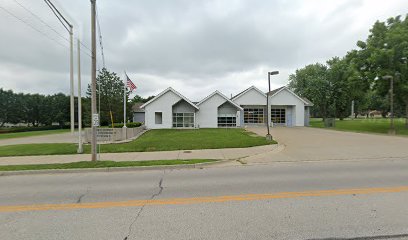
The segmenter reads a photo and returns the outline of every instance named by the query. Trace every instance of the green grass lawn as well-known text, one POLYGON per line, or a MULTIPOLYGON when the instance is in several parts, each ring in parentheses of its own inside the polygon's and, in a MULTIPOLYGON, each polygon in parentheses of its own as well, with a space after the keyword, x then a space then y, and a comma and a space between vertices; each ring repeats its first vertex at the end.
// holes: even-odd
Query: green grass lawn
POLYGON ((132 167, 153 166, 174 165, 189 164, 193 164, 211 162, 217 161, 218 160, 204 159, 181 159, 177 160, 162 160, 140 161, 125 161, 121 162, 109 161, 98 161, 94 162, 88 161, 77 162, 56 164, 44 164, 22 165, 14 165, 0 166, 0 171, 10 171, 33 170, 61 169, 69 169, 92 168, 101 168, 124 167, 132 167))
MULTIPOLYGON (((387 134, 389 129, 390 123, 390 119, 385 119, 382 118, 378 119, 356 119, 352 120, 350 119, 340 120, 336 119, 334 130, 348 131, 357 132, 363 132, 374 133, 387 134)), ((394 119, 394 123, 397 135, 408 135, 408 128, 405 128, 405 119, 399 118, 401 119, 394 119)), ((318 128, 324 128, 324 124, 322 119, 312 118, 310 121, 310 126, 318 128)))
POLYGON ((35 131, 20 132, 12 133, 4 133, 0 134, 0 140, 5 139, 16 138, 27 137, 44 135, 53 134, 64 133, 69 132, 69 129, 59 129, 55 130, 51 130, 35 131))
MULTIPOLYGON (((264 137, 258 136, 239 128, 232 129, 203 129, 181 130, 170 129, 150 130, 137 139, 131 142, 118 144, 105 144, 100 147, 102 153, 125 152, 142 152, 157 151, 180 150, 208 149, 231 148, 237 148, 257 146, 271 144, 276 142, 268 142, 264 137)), ((57 144, 32 144, 0 146, 0 156, 13 156, 36 155, 74 154, 77 148, 75 144, 55 143, 57 144)), ((85 153, 90 153, 90 146, 86 145, 84 148, 85 153)))

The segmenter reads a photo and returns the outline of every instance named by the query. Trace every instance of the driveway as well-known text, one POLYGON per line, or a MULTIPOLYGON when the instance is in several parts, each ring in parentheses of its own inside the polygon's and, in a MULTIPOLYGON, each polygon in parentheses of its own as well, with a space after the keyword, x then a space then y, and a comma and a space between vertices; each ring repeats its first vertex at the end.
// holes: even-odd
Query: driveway
POLYGON ((52 134, 28 137, 14 138, 0 140, 0 146, 12 145, 21 144, 27 144, 48 143, 77 143, 78 141, 78 132, 73 133, 75 134, 69 133, 64 133, 52 134))
MULTIPOLYGON (((331 130, 306 127, 294 127, 290 128, 284 127, 271 128, 271 133, 274 139, 284 146, 280 152, 272 154, 263 154, 249 157, 245 159, 248 163, 261 163, 281 161, 310 161, 333 160, 354 160, 358 159, 362 160, 390 158, 388 159, 403 159, 408 160, 408 137, 402 137, 372 134, 344 132, 331 130)), ((249 128, 247 129, 263 136, 266 134, 266 128, 249 128)))

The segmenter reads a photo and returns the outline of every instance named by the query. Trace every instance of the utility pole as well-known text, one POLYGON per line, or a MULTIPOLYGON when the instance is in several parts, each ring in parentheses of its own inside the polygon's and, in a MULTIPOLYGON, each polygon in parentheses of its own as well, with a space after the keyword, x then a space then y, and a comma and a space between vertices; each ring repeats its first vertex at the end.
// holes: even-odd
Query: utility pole
POLYGON ((78 138, 78 148, 77 152, 79 153, 83 153, 82 138, 82 118, 81 93, 81 79, 80 60, 80 41, 78 38, 77 43, 77 54, 78 60, 77 58, 78 65, 77 69, 78 73, 78 138))
MULTIPOLYGON (((98 118, 96 103, 96 33, 95 29, 96 23, 95 25, 96 5, 96 0, 90 0, 91 2, 91 32, 92 54, 91 81, 91 90, 92 94, 91 101, 92 108, 91 106, 92 112, 92 134, 91 147, 92 161, 96 161, 97 159, 97 143, 96 145, 97 138, 96 134, 97 128, 95 120, 94 122, 94 117, 98 118)), ((98 120, 98 124, 99 126, 99 122, 98 120)))

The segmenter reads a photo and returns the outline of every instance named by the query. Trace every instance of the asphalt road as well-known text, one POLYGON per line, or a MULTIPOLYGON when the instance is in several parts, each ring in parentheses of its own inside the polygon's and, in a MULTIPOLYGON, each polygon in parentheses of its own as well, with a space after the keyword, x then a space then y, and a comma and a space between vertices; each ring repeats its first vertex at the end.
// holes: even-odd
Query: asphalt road
POLYGON ((408 239, 408 159, 400 159, 283 163, 263 165, 219 167, 201 169, 131 172, 9 176, 0 177, 0 239, 184 239, 331 239, 335 238, 384 239, 408 239))

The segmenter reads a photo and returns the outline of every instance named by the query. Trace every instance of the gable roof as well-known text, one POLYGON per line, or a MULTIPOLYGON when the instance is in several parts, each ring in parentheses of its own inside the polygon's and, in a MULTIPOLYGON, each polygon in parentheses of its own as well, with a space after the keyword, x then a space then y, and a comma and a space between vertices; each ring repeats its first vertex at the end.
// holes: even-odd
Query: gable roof
POLYGON ((249 91, 253 89, 260 93, 261 94, 265 97, 266 97, 266 94, 254 86, 252 86, 239 93, 231 98, 232 101, 233 99, 233 101, 245 94, 249 91))
POLYGON ((199 108, 199 107, 188 99, 178 92, 171 87, 169 87, 160 93, 155 97, 141 106, 140 107, 140 108, 144 108, 148 105, 156 100, 166 93, 170 91, 172 92, 184 100, 192 106, 198 110, 199 108))
POLYGON ((198 105, 199 105, 206 101, 212 97, 216 94, 220 95, 222 97, 228 102, 235 106, 236 107, 241 110, 243 110, 243 108, 234 102, 223 94, 217 90, 213 92, 213 93, 206 97, 197 104, 198 105))
POLYGON ((308 103, 308 104, 305 105, 309 106, 314 106, 314 104, 308 99, 304 97, 300 97, 308 103))
POLYGON ((282 90, 285 86, 279 88, 269 91, 271 92, 266 93, 269 95, 274 95, 278 92, 282 90))
POLYGON ((305 105, 309 106, 313 106, 313 102, 312 104, 309 100, 306 100, 303 98, 299 96, 292 91, 286 86, 284 86, 273 90, 269 92, 268 93, 269 96, 272 97, 276 95, 280 92, 284 90, 286 90, 303 102, 305 105))

